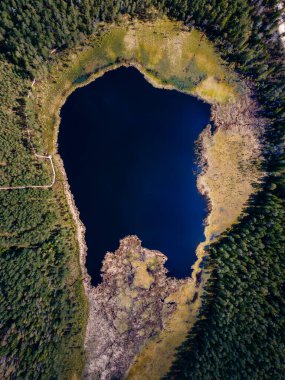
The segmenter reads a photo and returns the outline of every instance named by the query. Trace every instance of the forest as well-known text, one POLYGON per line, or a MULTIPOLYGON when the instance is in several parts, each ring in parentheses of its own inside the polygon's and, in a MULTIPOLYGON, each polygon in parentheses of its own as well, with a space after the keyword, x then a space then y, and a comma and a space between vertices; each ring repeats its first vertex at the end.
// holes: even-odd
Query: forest
MULTIPOLYGON (((1 270, 0 285, 0 379, 70 379, 71 374, 81 370, 83 365, 83 335, 87 310, 82 283, 77 261, 77 245, 73 223, 62 195, 50 189, 16 190, 0 191, 1 224, 0 237, 0 266, 1 270)), ((0 159, 0 184, 14 186, 30 184, 35 185, 48 183, 50 179, 49 168, 33 156, 26 134, 23 115, 28 86, 27 81, 19 73, 18 68, 4 61, 0 61, 0 126, 1 130, 0 141, 1 148, 0 159)))
MULTIPOLYGON (((200 318, 179 350, 175 361, 166 378, 199 380, 216 379, 283 380, 285 371, 285 310, 284 295, 285 283, 284 228, 285 159, 284 148, 285 116, 285 59, 277 29, 280 12, 277 8, 278 0, 128 0, 124 1, 72 0, 2 0, 0 4, 0 115, 1 137, 0 176, 1 184, 45 183, 49 177, 48 167, 43 171, 37 160, 31 158, 31 151, 24 128, 25 101, 30 81, 47 59, 51 59, 51 52, 65 49, 83 41, 85 36, 96 32, 98 22, 117 22, 124 13, 144 20, 163 14, 203 31, 216 45, 230 66, 249 83, 268 121, 264 146, 266 176, 238 223, 207 248, 208 255, 203 264, 203 270, 210 273, 210 279, 206 284, 200 318)), ((0 191, 1 205, 0 260, 1 264, 0 323, 0 377, 4 379, 70 379, 72 374, 80 374, 84 362, 83 343, 86 309, 77 257, 74 227, 63 195, 56 188, 44 190, 0 191)))
MULTIPOLYGON (((263 108, 262 113, 268 120, 266 132, 264 168, 267 174, 240 219, 239 223, 224 233, 218 241, 208 247, 203 269, 211 273, 210 280, 206 283, 203 304, 198 321, 189 334, 187 341, 179 348, 175 362, 165 379, 190 379, 194 380, 219 379, 283 379, 285 371, 285 304, 284 300, 285 278, 284 235, 284 206, 285 182, 284 177, 285 77, 284 52, 276 32, 278 14, 275 1, 250 2, 241 2, 239 9, 243 12, 241 19, 235 11, 232 16, 235 23, 239 22, 239 29, 236 35, 228 14, 216 14, 202 1, 193 1, 193 19, 219 46, 228 62, 233 63, 236 70, 250 80, 256 97, 263 108), (215 23, 215 29, 210 27, 215 23)), ((224 2, 222 9, 228 9, 231 3, 224 2)))

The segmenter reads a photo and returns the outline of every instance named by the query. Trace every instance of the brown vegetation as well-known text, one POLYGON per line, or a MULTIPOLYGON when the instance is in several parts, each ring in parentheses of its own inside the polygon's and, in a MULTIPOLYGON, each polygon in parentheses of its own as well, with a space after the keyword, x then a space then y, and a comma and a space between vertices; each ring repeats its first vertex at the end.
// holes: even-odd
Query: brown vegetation
POLYGON ((207 244, 236 222, 254 189, 254 184, 258 182, 262 174, 260 170, 261 160, 261 147, 260 140, 262 133, 264 124, 264 120, 258 117, 258 106, 248 95, 238 99, 233 103, 221 104, 212 106, 212 119, 216 130, 212 136, 210 126, 200 135, 200 142, 202 146, 201 159, 201 164, 204 168, 203 172, 198 178, 198 186, 201 193, 205 195, 209 199, 211 211, 207 219, 207 225, 205 230, 206 240, 207 244))
POLYGON ((190 280, 176 280, 166 276, 167 271, 164 264, 167 259, 162 253, 142 248, 140 240, 134 236, 130 236, 121 240, 119 249, 114 253, 107 253, 103 262, 102 271, 103 282, 89 292, 90 317, 88 322, 85 346, 87 357, 87 363, 84 374, 85 378, 108 380, 114 377, 122 378, 134 356, 141 348, 148 338, 158 333, 163 327, 165 319, 171 315, 176 308, 176 303, 170 296, 190 280))

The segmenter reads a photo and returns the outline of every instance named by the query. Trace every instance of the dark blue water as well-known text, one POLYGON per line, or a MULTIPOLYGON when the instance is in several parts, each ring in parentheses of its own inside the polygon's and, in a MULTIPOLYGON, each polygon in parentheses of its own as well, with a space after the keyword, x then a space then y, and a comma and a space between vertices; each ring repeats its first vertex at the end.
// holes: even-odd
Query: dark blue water
POLYGON ((199 242, 203 241, 203 222, 206 204, 196 187, 194 143, 201 131, 210 120, 210 107, 193 97, 174 91, 163 90, 152 87, 135 68, 120 68, 105 75, 83 88, 77 89, 67 100, 61 112, 62 119, 59 134, 59 152, 64 162, 72 192, 82 220, 86 227, 86 240, 88 248, 87 267, 94 285, 100 281, 101 262, 106 252, 118 249, 119 240, 130 234, 135 234, 141 239, 144 247, 159 250, 168 256, 167 267, 172 275, 179 278, 191 275, 191 266, 196 259, 195 250, 199 242))

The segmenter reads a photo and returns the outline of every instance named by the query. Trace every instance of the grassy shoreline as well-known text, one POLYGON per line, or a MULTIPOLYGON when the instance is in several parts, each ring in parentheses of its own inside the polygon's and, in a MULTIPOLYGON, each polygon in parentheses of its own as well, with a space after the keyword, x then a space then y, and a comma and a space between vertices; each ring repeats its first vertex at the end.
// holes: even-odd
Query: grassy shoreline
POLYGON ((126 376, 126 380, 143 380, 148 377, 154 380, 158 380, 167 373, 170 368, 177 349, 183 342, 185 338, 197 320, 205 284, 209 278, 210 274, 202 271, 200 266, 206 254, 205 247, 218 239, 220 235, 237 221, 246 206, 251 194, 256 191, 253 184, 259 182, 263 174, 259 167, 261 160, 261 148, 259 139, 262 134, 263 120, 254 116, 257 112, 256 105, 248 96, 242 100, 237 100, 232 104, 218 105, 218 109, 212 110, 212 117, 215 122, 215 130, 212 134, 210 125, 200 133, 200 166, 202 170, 197 179, 197 186, 199 191, 207 200, 208 213, 205 222, 205 240, 199 244, 196 250, 197 259, 192 267, 191 279, 171 299, 177 303, 177 310, 168 320, 160 334, 149 340, 135 359, 126 376), (231 122, 231 118, 234 114, 238 115, 239 123, 231 122))
MULTIPOLYGON (((100 77, 106 72, 122 66, 135 66, 153 86, 171 90, 175 89, 198 97, 205 101, 215 104, 236 100, 237 79, 234 75, 224 68, 221 59, 217 56, 213 47, 200 33, 194 30, 187 32, 180 30, 181 24, 164 19, 152 23, 130 22, 130 32, 126 32, 126 27, 110 25, 108 30, 104 32, 102 36, 91 38, 85 47, 80 47, 71 51, 59 54, 55 61, 36 83, 32 90, 28 105, 28 112, 34 121, 34 137, 37 145, 56 155, 56 165, 62 176, 64 191, 76 228, 79 245, 79 258, 85 291, 88 299, 92 290, 90 279, 85 266, 85 260, 87 249, 84 238, 84 228, 70 190, 62 161, 57 152, 58 146, 57 138, 60 121, 60 110, 67 98, 75 89, 84 86, 100 77), (156 51, 161 51, 160 47, 162 43, 167 46, 162 55, 157 55, 156 51), (176 56, 180 57, 177 62, 176 56)), ((167 322, 161 334, 149 342, 136 359, 136 363, 129 373, 127 379, 139 379, 152 373, 153 379, 160 378, 162 373, 166 373, 170 366, 177 347, 182 343, 195 320, 200 305, 204 282, 207 277, 196 278, 200 270, 199 266, 203 256, 203 244, 197 248, 197 260, 193 266, 192 276, 188 285, 183 287, 174 297, 178 305, 175 317, 167 322), (190 303, 195 298, 194 304, 190 303), (139 372, 141 377, 137 377, 139 372)), ((209 211, 213 210, 212 200, 209 196, 209 211)), ((241 211, 244 205, 244 198, 239 205, 241 211)))
POLYGON ((94 36, 85 41, 84 45, 58 54, 47 68, 43 68, 31 92, 27 107, 29 113, 33 120, 34 142, 51 152, 55 151, 57 135, 55 131, 58 127, 59 119, 59 111, 69 94, 77 88, 85 85, 94 80, 105 72, 125 64, 139 65, 151 82, 164 88, 174 88, 199 97, 208 102, 226 101, 234 98, 238 81, 235 75, 228 70, 221 59, 216 53, 213 45, 205 39, 202 39, 203 35, 195 30, 189 32, 181 31, 182 23, 169 21, 168 19, 160 19, 153 23, 133 22, 127 21, 128 28, 110 24, 101 36, 94 36), (220 97, 215 94, 210 95, 199 89, 203 83, 207 82, 214 80, 209 89, 221 88, 220 97), (180 56, 178 60, 173 59, 176 55, 180 56), (46 109, 50 109, 47 115, 46 109))

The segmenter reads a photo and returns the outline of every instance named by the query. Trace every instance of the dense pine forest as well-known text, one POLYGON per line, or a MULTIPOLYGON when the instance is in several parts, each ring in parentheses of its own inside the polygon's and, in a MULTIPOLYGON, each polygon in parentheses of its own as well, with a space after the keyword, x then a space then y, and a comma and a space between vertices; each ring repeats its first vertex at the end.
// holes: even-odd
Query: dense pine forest
MULTIPOLYGON (((61 198, 56 197, 51 190, 36 189, 0 191, 1 219, 0 246, 1 289, 0 294, 0 379, 37 379, 68 378, 75 369, 82 367, 83 357, 83 336, 82 329, 85 321, 81 279, 77 267, 75 232, 66 206, 61 198)), ((28 84, 18 72, 18 68, 6 62, 0 62, 0 119, 1 135, 0 178, 1 184, 16 186, 28 184, 43 184, 49 181, 50 174, 32 154, 24 127, 24 100, 27 93, 28 84)))
MULTIPOLYGON (((264 150, 266 159, 263 166, 267 174, 238 224, 228 231, 215 243, 208 247, 208 254, 202 269, 212 274, 206 286, 199 320, 191 331, 187 340, 178 351, 175 362, 166 378, 200 380, 284 379, 285 369, 285 313, 284 198, 285 190, 284 169, 285 165, 284 144, 285 120, 285 75, 284 52, 277 34, 277 26, 280 13, 277 9, 278 0, 146 0, 142 1, 88 0, 2 0, 0 4, 0 120, 1 133, 0 176, 1 185, 35 184, 46 183, 49 177, 49 169, 31 158, 31 150, 24 129, 25 102, 30 81, 48 58, 52 60, 52 52, 62 50, 84 41, 85 36, 96 32, 99 21, 116 22, 125 14, 146 20, 161 14, 183 21, 187 26, 199 28, 216 44, 229 64, 250 83, 268 121, 264 150)), ((51 189, 42 190, 0 191, 1 217, 0 246, 1 277, 0 308, 0 379, 69 379, 83 367, 83 339, 86 314, 81 279, 76 260, 77 243, 73 224, 63 197, 51 189)))
MULTIPOLYGON (((200 318, 190 333, 188 339, 179 350, 175 362, 166 379, 190 379, 194 380, 221 379, 283 379, 285 371, 285 306, 284 293, 285 287, 284 224, 284 196, 285 192, 284 167, 285 95, 285 65, 284 52, 276 31, 277 20, 276 1, 261 1, 214 2, 210 6, 203 1, 193 1, 191 8, 194 22, 208 34, 219 45, 228 61, 234 64, 237 71, 249 78, 253 86, 255 95, 263 107, 263 115, 268 118, 265 152, 266 160, 264 164, 267 174, 257 194, 252 198, 249 206, 239 224, 225 233, 221 239, 209 247, 204 269, 211 272, 211 277, 206 286, 203 306, 200 312, 200 318)), ((179 8, 174 10, 179 18, 179 8)))

